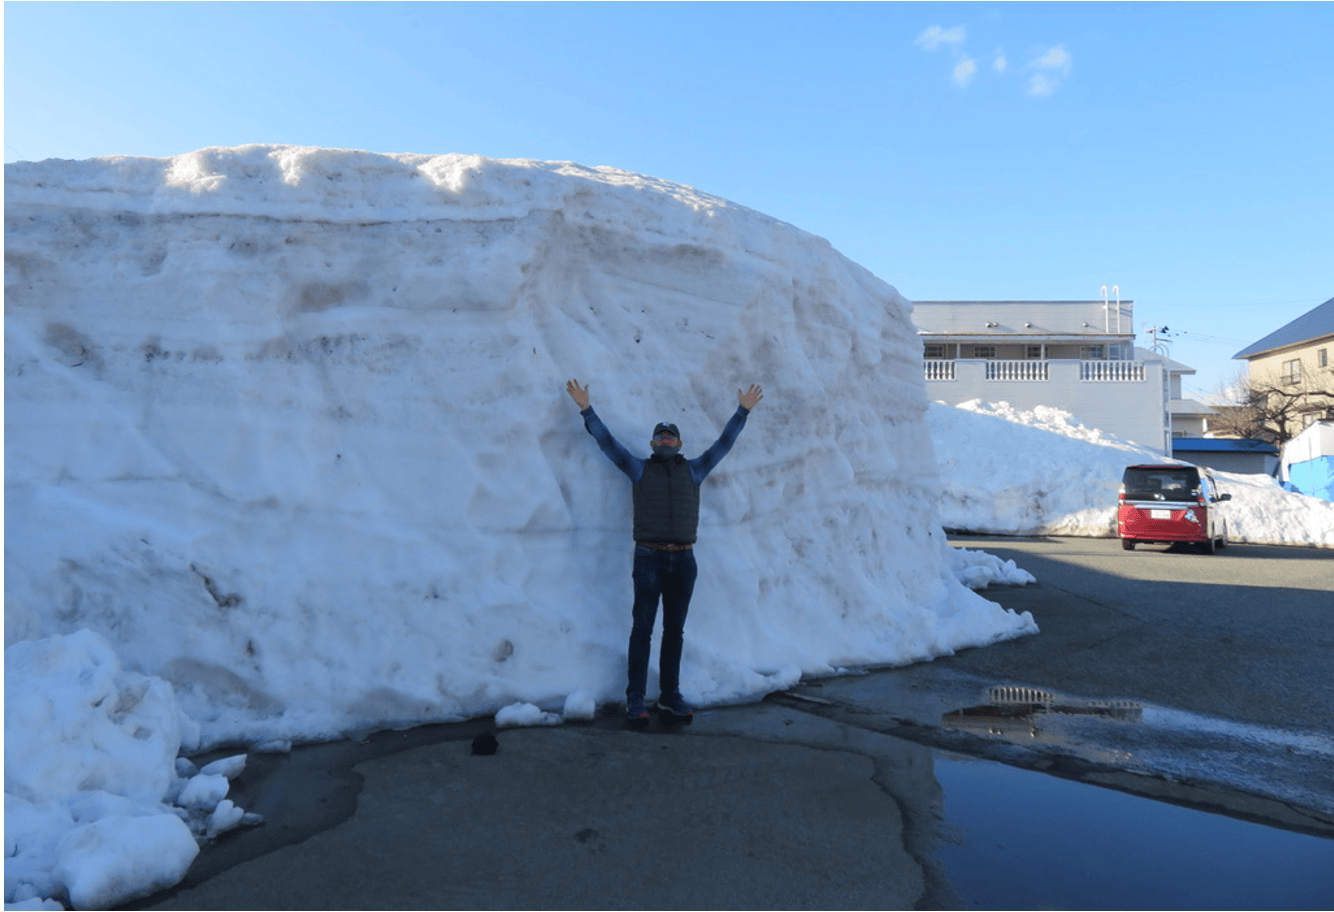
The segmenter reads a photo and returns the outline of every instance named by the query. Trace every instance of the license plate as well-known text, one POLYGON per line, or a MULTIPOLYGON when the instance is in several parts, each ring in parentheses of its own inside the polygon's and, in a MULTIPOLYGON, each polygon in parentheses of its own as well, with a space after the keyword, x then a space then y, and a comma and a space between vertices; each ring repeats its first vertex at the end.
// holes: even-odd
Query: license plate
POLYGON ((1153 509, 1149 511, 1150 513, 1150 518, 1158 520, 1170 520, 1172 517, 1172 511, 1165 509, 1153 509))

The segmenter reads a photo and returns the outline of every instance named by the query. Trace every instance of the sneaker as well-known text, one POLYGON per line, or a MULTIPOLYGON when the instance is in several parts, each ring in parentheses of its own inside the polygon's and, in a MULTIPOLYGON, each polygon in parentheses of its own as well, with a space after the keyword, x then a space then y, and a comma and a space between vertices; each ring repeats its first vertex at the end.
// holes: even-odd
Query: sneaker
POLYGON ((627 722, 631 724, 646 723, 649 717, 649 714, 642 696, 638 695, 628 695, 626 702, 626 712, 627 722))
POLYGON ((665 694, 659 697, 656 706, 659 711, 666 712, 679 717, 688 717, 693 715, 693 707, 688 704, 679 693, 674 694, 665 694))

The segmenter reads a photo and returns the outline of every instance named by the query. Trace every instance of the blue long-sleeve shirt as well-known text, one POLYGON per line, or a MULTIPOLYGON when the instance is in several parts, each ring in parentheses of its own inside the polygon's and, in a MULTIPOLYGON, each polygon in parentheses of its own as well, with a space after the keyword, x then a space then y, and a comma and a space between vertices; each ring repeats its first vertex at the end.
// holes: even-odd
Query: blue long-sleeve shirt
MULTIPOLYGON (((591 406, 581 412, 586 428, 612 463, 629 477, 632 483, 637 483, 643 476, 646 458, 634 456, 614 437, 591 406)), ((701 455, 687 461, 692 477, 696 484, 701 484, 707 476, 730 451, 746 422, 750 411, 739 405, 736 412, 731 416, 718 440, 701 455)))

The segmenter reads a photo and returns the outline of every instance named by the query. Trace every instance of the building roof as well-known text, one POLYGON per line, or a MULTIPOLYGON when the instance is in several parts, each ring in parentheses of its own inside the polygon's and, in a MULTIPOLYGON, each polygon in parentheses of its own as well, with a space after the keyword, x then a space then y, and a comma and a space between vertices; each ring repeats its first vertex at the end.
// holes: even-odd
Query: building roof
POLYGON ((1215 407, 1190 399, 1175 399, 1168 402, 1169 413, 1175 416, 1185 416, 1192 415, 1205 416, 1218 414, 1215 407))
POLYGON ((1334 335, 1334 297, 1235 354, 1233 359, 1250 359, 1272 351, 1304 343, 1321 337, 1334 335))
POLYGON ((1149 349, 1147 349, 1136 345, 1134 352, 1136 360, 1158 362, 1163 362, 1167 371, 1172 374, 1195 374, 1196 370, 1192 367, 1176 361, 1167 356, 1159 354, 1149 349))
POLYGON ((1280 452, 1277 447, 1262 440, 1223 438, 1173 438, 1172 443, 1173 451, 1202 452, 1232 452, 1259 453, 1276 455, 1280 452))
POLYGON ((1117 343, 1133 339, 1133 301, 1077 300, 976 300, 970 301, 918 300, 913 302, 913 320, 922 336, 948 337, 950 341, 997 341, 1070 342, 1089 340, 1117 343))

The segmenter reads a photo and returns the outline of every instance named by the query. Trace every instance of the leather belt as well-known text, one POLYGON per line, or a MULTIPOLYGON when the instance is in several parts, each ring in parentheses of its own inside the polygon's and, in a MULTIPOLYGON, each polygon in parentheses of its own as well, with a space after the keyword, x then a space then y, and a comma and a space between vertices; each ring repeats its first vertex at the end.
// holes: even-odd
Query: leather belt
POLYGON ((666 543, 636 542, 636 546, 656 550, 672 552, 690 550, 694 547, 692 543, 666 543))

